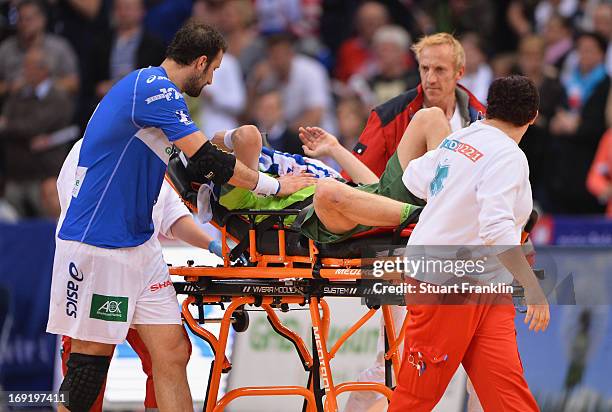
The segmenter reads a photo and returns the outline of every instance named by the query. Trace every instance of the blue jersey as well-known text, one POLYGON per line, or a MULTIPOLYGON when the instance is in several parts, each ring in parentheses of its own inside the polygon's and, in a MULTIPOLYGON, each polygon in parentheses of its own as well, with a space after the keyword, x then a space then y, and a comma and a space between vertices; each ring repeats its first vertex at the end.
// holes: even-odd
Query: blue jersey
POLYGON ((72 197, 62 225, 58 233, 60 239, 77 241, 104 248, 117 248, 138 246, 148 240, 153 233, 152 210, 160 191, 171 148, 172 142, 199 130, 191 119, 184 99, 177 86, 168 79, 163 67, 150 67, 132 72, 113 86, 97 107, 87 126, 79 156, 75 180, 64 183, 72 186, 72 197))

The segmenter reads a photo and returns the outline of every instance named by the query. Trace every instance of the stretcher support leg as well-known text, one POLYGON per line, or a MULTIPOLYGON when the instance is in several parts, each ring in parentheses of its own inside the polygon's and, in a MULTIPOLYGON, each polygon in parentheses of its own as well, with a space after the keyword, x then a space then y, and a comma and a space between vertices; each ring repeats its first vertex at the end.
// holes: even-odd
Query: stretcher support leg
POLYGON ((211 379, 207 395, 207 402, 205 406, 205 412, 212 412, 215 408, 217 401, 221 377, 223 370, 223 361, 225 357, 225 353, 231 324, 231 318, 233 313, 238 307, 251 302, 253 299, 249 297, 241 297, 233 300, 224 313, 219 334, 218 349, 215 354, 215 360, 211 372, 211 379))
POLYGON ((397 341, 395 328, 391 308, 389 305, 383 305, 382 308, 384 324, 385 333, 385 337, 388 345, 396 349, 391 353, 385 353, 385 360, 390 359, 392 363, 395 380, 397 382, 399 376, 400 362, 399 352, 397 349, 397 341))
MULTIPOLYGON (((329 316, 321 320, 319 299, 313 296, 310 301, 310 310, 313 328, 313 334, 316 350, 317 357, 320 358, 320 365, 319 369, 326 396, 323 408, 325 412, 337 412, 338 410, 335 390, 333 382, 332 372, 330 366, 330 359, 326 344, 327 333, 329 328, 329 316)), ((326 303, 322 305, 324 312, 329 309, 326 303)))

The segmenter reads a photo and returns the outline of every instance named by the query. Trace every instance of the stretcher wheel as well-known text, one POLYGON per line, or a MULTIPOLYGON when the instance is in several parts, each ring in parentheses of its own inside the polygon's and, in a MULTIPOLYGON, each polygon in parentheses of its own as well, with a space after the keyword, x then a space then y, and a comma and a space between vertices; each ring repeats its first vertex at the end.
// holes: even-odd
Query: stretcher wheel
POLYGON ((236 332, 243 332, 247 330, 249 325, 249 313, 244 310, 244 306, 241 306, 235 310, 233 314, 233 318, 232 327, 236 332))

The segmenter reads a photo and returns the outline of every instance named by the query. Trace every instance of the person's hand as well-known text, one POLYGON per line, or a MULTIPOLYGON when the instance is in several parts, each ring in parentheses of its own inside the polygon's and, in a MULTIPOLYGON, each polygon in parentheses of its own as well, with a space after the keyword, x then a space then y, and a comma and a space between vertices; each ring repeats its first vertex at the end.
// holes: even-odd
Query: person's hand
POLYGON ((9 93, 15 94, 22 90, 27 84, 24 78, 23 77, 19 77, 10 83, 8 89, 9 89, 9 93))
POLYGON ((551 133, 555 135, 559 135, 563 133, 563 128, 561 111, 559 109, 551 119, 549 123, 549 128, 551 133))
POLYGON ((276 196, 283 197, 290 195, 305 187, 310 186, 316 184, 317 180, 312 174, 308 173, 304 173, 299 175, 286 175, 276 178, 279 182, 280 186, 279 190, 276 196))
POLYGON ((579 125, 580 119, 578 115, 569 112, 564 110, 559 110, 555 115, 551 121, 550 126, 552 133, 557 134, 573 134, 577 129, 579 125))
POLYGON ((316 158, 326 156, 331 156, 333 151, 339 144, 338 139, 330 133, 319 127, 299 127, 299 137, 303 144, 302 148, 307 156, 316 158))
POLYGON ((604 190, 599 197, 599 200, 603 203, 607 202, 608 201, 612 198, 612 183, 608 183, 607 187, 604 190))
POLYGON ((519 1, 512 1, 508 7, 507 12, 506 18, 511 27, 519 36, 523 36, 527 35, 531 33, 531 24, 525 17, 524 9, 523 4, 519 1))
POLYGON ((256 65, 253 70, 250 80, 254 86, 261 84, 264 80, 270 77, 273 73, 271 65, 265 59, 256 65))
POLYGON ((210 242, 208 249, 209 251, 219 257, 223 258, 222 245, 220 240, 216 239, 215 239, 210 242))
POLYGON ((112 80, 105 80, 96 84, 95 88, 96 92, 96 95, 100 98, 104 97, 112 87, 114 83, 112 80))
POLYGON ((525 325, 529 323, 529 330, 533 330, 534 332, 545 331, 549 325, 550 317, 549 305, 542 291, 539 286, 536 286, 531 288, 525 288, 525 298, 527 305, 527 312, 524 321, 525 325))
POLYGON ((30 143, 30 149, 35 152, 44 150, 48 148, 49 146, 49 136, 45 134, 41 134, 34 137, 32 139, 30 143))

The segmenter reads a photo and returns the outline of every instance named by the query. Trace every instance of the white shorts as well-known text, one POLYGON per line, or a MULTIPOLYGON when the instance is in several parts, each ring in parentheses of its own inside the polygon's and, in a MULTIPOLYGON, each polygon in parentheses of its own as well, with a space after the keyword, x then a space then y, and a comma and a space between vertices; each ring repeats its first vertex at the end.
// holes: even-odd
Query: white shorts
POLYGON ((119 344, 125 340, 130 326, 141 324, 181 324, 180 310, 175 291, 171 281, 167 266, 164 262, 159 241, 154 237, 138 247, 114 249, 105 249, 73 241, 67 241, 56 238, 56 244, 47 332, 65 335, 75 339, 112 344, 119 344))

